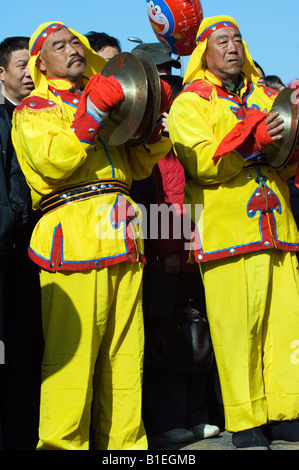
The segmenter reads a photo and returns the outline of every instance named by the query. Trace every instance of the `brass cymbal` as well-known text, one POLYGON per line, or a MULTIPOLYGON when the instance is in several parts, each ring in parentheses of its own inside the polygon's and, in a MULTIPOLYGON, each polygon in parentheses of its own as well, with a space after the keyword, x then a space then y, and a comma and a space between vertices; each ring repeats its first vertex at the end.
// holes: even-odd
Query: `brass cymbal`
POLYGON ((128 146, 134 147, 145 143, 152 133, 156 125, 159 114, 161 99, 161 91, 160 80, 157 68, 151 56, 147 52, 140 50, 133 50, 132 53, 137 57, 144 67, 148 82, 148 97, 144 116, 138 129, 135 133, 127 142, 128 146))
POLYGON ((124 100, 116 107, 109 112, 109 116, 105 123, 105 125, 100 134, 101 139, 107 144, 113 145, 117 146, 126 143, 137 131, 143 119, 148 99, 148 82, 145 71, 143 66, 136 56, 130 53, 124 52, 116 55, 106 63, 101 73, 105 77, 113 75, 122 85, 124 92, 124 100))
POLYGON ((278 112, 280 117, 284 119, 283 125, 284 129, 282 133, 282 139, 273 143, 265 148, 262 152, 266 157, 267 161, 274 169, 278 170, 286 166, 294 150, 298 136, 298 118, 299 114, 298 109, 298 104, 292 102, 292 95, 295 91, 290 88, 284 88, 277 96, 274 101, 271 111, 278 112))

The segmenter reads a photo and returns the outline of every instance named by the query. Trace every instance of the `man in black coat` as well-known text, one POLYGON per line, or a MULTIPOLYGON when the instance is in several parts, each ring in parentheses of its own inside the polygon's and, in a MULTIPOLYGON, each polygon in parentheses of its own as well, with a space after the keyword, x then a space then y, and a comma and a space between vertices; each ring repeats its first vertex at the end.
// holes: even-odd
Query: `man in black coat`
MULTIPOLYGON (((0 267, 1 277, 3 280, 3 273, 7 264, 8 255, 12 244, 12 233, 14 222, 14 214, 12 209, 10 200, 11 180, 10 176, 13 157, 13 150, 10 137, 11 131, 11 125, 9 117, 5 110, 0 106, 0 267)), ((2 302, 3 298, 1 294, 0 299, 0 307, 2 312, 2 302)))
POLYGON ((0 395, 3 388, 3 378, 4 368, 3 364, 5 360, 5 346, 3 332, 4 310, 4 303, 3 299, 4 289, 4 276, 8 261, 9 253, 12 246, 12 235, 14 223, 14 215, 11 204, 10 199, 11 180, 10 176, 11 172, 11 164, 13 155, 13 151, 10 140, 11 128, 10 120, 8 115, 4 109, 0 106, 0 333, 1 349, 2 354, 0 359, 0 395))
MULTIPOLYGON (((1 229, 1 241, 0 249, 6 261, 3 285, 3 340, 5 352, 5 363, 2 367, 2 385, 0 385, 0 422, 2 420, 3 448, 7 450, 28 450, 35 449, 38 438, 40 371, 43 343, 41 322, 40 289, 37 269, 28 256, 27 250, 33 228, 39 216, 32 210, 30 191, 20 167, 11 143, 11 119, 14 109, 34 88, 27 65, 29 58, 29 39, 22 37, 11 37, 4 40, 0 45, 0 77, 1 85, 0 105, 1 115, 5 116, 4 144, 7 148, 3 162, 4 168, 3 177, 5 184, 0 186, 8 189, 5 210, 5 215, 1 229), (13 221, 9 220, 13 214, 13 221)), ((4 204, 1 193, 1 206, 4 204)))

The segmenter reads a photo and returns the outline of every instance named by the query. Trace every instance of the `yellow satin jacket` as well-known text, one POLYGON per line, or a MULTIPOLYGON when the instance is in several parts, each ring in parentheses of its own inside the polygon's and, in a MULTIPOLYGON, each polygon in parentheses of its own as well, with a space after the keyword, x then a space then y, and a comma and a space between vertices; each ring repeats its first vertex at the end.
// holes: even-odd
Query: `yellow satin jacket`
MULTIPOLYGON (((185 189, 185 203, 194 224, 194 229, 191 252, 197 262, 219 259, 243 253, 275 248, 291 251, 299 251, 299 233, 290 206, 288 185, 285 180, 295 174, 297 165, 290 165, 282 170, 276 171, 261 160, 261 148, 257 147, 251 134, 241 145, 215 159, 215 154, 223 139, 233 131, 238 123, 245 123, 245 118, 249 110, 270 111, 276 92, 266 87, 255 86, 244 77, 244 84, 239 95, 230 92, 215 75, 206 70, 206 78, 195 82, 175 99, 170 111, 169 120, 170 137, 176 154, 189 176, 185 189)), ((246 131, 246 125, 238 138, 246 131)))
MULTIPOLYGON (((68 80, 48 80, 48 96, 39 95, 38 90, 34 90, 29 97, 22 101, 14 112, 12 137, 20 165, 30 188, 34 209, 39 209, 48 198, 58 193, 62 198, 67 196, 68 188, 91 182, 91 188, 98 183, 107 186, 119 181, 130 188, 133 179, 142 179, 149 176, 155 163, 171 149, 171 141, 163 137, 159 142, 128 149, 125 145, 115 147, 107 145, 101 140, 100 132, 96 139, 95 145, 80 141, 71 128, 78 102, 80 98, 68 80)), ((124 260, 137 261, 144 261, 140 214, 137 207, 128 194, 113 190, 107 193, 65 204, 51 210, 41 217, 32 234, 29 250, 29 255, 39 266, 50 271, 69 270, 84 270, 104 267, 124 260)))

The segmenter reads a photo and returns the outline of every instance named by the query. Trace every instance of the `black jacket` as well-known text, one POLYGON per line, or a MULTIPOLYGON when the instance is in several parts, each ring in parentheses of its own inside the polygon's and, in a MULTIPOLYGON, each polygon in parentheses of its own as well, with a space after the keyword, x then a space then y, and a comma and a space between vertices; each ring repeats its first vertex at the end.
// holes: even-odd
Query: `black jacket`
POLYGON ((12 247, 15 230, 25 226, 28 222, 31 205, 30 191, 21 170, 11 142, 11 118, 3 106, 0 106, 0 269, 3 269, 6 263, 9 252, 12 247))
POLYGON ((9 197, 11 189, 10 178, 11 168, 11 164, 13 153, 13 149, 11 143, 11 125, 9 116, 0 105, 0 268, 2 271, 7 261, 8 254, 12 241, 12 237, 14 222, 14 218, 9 197))

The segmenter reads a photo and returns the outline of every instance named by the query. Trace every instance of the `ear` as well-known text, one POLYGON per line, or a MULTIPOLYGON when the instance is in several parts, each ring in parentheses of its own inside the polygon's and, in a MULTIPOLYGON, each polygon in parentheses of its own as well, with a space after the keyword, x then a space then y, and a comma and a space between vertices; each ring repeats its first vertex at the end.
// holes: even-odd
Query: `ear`
POLYGON ((0 66, 0 81, 4 82, 5 71, 4 67, 0 66))
POLYGON ((46 72, 46 68, 45 63, 41 55, 39 55, 36 61, 36 66, 44 73, 46 72))

